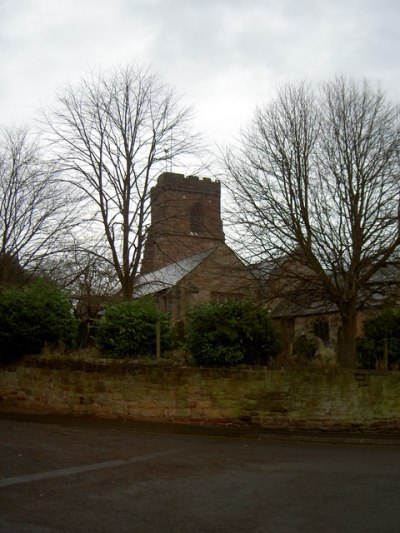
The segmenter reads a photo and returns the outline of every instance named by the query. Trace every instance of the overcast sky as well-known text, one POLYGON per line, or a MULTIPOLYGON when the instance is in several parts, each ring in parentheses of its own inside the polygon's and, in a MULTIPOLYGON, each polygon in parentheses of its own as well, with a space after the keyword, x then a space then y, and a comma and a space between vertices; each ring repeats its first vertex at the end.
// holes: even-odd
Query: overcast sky
POLYGON ((58 86, 76 82, 94 67, 108 68, 134 61, 151 67, 195 108, 197 113, 196 126, 219 144, 231 140, 252 115, 257 103, 267 101, 282 83, 306 78, 311 81, 326 80, 336 74, 346 74, 380 83, 393 101, 399 101, 400 73, 400 0, 0 0, 0 123, 7 125, 30 123, 39 104, 50 102, 58 86))

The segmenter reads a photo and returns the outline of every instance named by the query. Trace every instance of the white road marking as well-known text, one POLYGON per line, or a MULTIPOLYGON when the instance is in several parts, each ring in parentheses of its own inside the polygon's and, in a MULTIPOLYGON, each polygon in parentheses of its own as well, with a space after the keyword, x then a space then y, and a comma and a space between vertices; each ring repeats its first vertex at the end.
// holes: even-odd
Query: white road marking
POLYGON ((135 456, 124 460, 114 460, 98 463, 79 466, 71 467, 33 474, 23 475, 0 479, 0 488, 20 484, 44 480, 81 473, 122 466, 143 462, 165 456, 177 454, 182 448, 158 452, 135 456))

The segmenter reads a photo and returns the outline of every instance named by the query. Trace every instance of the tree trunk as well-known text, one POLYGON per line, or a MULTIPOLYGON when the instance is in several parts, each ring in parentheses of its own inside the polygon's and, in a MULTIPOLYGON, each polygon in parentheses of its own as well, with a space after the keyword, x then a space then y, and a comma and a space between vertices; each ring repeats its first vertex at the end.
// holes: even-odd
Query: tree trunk
POLYGON ((124 301, 128 301, 132 300, 133 290, 133 281, 130 276, 124 277, 121 283, 122 287, 122 298, 124 301))
POLYGON ((357 365, 356 342, 357 328, 357 312, 356 301, 350 302, 340 312, 342 320, 342 328, 340 337, 338 340, 338 361, 339 365, 345 368, 355 368, 357 365))

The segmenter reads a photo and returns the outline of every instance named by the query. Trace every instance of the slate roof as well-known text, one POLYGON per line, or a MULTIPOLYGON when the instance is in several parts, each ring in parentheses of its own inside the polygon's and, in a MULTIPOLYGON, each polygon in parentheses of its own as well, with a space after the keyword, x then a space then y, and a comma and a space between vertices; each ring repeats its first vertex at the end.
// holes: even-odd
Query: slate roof
POLYGON ((166 266, 156 271, 140 275, 136 278, 134 290, 134 297, 140 297, 151 294, 154 294, 162 290, 170 288, 174 286, 204 261, 216 248, 216 247, 203 251, 166 266))
POLYGON ((292 301, 282 301, 271 310, 271 315, 275 318, 285 318, 294 317, 315 315, 337 313, 338 309, 335 304, 328 302, 315 301, 302 305, 292 301))
MULTIPOLYGON (((380 268, 370 279, 366 287, 360 291, 359 298, 361 304, 371 307, 378 307, 390 302, 397 301, 399 292, 400 282, 400 265, 398 261, 393 261, 380 268)), ((285 300, 284 294, 280 294, 283 298, 272 310, 272 316, 277 318, 303 316, 321 314, 334 313, 338 312, 337 305, 333 303, 314 296, 301 293, 296 296, 296 292, 290 292, 285 300)), ((262 281, 268 282, 272 272, 271 262, 263 262, 261 266, 257 265, 258 270, 258 274, 262 281)))

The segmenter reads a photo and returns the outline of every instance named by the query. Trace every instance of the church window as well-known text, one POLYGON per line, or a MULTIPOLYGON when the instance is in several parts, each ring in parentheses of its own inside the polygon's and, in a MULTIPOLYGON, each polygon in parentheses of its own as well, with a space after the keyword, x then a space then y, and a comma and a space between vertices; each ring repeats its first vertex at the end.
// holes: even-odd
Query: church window
POLYGON ((190 214, 190 232, 195 235, 199 234, 203 231, 204 223, 204 215, 202 206, 198 203, 196 203, 191 207, 190 214))
POLYGON ((215 303, 221 303, 219 304, 225 303, 229 301, 233 301, 238 302, 243 301, 244 298, 242 294, 234 293, 212 292, 211 293, 211 301, 215 303))

